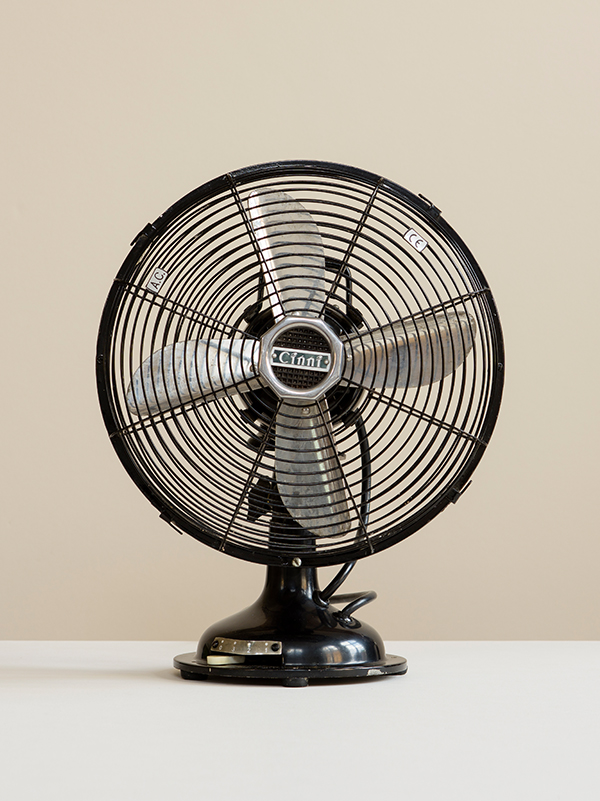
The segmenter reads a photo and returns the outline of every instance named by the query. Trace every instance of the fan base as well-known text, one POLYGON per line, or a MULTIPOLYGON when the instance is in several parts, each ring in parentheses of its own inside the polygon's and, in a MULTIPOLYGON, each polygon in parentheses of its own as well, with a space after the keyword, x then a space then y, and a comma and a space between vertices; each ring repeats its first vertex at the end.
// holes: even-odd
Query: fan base
POLYGON ((373 628, 323 600, 317 592, 316 568, 268 567, 265 587, 257 601, 245 610, 210 627, 201 638, 196 652, 175 657, 174 666, 181 671, 182 678, 199 680, 213 678, 280 681, 286 686, 306 686, 309 680, 351 679, 407 673, 407 661, 402 657, 386 655, 382 638, 373 628))
POLYGON ((207 664, 205 660, 198 660, 194 652, 177 656, 174 660, 174 667, 181 671, 182 679, 193 680, 204 680, 211 678, 250 680, 262 680, 278 682, 287 687, 296 687, 307 686, 310 680, 351 679, 390 675, 404 675, 407 671, 408 667, 406 658, 386 654, 385 659, 375 663, 364 665, 336 666, 277 667, 254 665, 239 665, 217 666, 207 664))

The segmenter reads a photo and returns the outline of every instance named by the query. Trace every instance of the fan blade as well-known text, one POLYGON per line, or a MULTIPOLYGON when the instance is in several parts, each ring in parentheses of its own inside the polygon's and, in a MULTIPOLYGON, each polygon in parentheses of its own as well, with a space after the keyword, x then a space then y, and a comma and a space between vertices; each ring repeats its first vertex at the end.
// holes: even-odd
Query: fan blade
POLYGON ((284 192, 253 192, 248 199, 248 212, 260 251, 264 281, 269 300, 276 322, 295 312, 308 317, 318 317, 322 311, 327 297, 325 274, 325 260, 323 244, 319 231, 311 215, 300 203, 284 192))
POLYGON ((438 381, 458 368, 465 360, 473 345, 473 340, 477 330, 475 319, 466 312, 442 311, 421 317, 396 322, 349 339, 345 346, 347 360, 343 378, 367 388, 401 388, 428 385, 438 381))
POLYGON ((326 401, 319 402, 283 401, 277 413, 275 451, 277 485, 282 501, 290 515, 303 527, 323 536, 334 536, 346 533, 352 527, 344 479, 335 447, 326 401))
POLYGON ((259 351, 259 342, 251 339, 201 339, 175 343, 162 348, 146 359, 134 375, 127 392, 127 402, 130 412, 136 416, 143 417, 174 408, 191 401, 207 401, 224 394, 235 392, 243 393, 260 386, 257 367, 259 351))

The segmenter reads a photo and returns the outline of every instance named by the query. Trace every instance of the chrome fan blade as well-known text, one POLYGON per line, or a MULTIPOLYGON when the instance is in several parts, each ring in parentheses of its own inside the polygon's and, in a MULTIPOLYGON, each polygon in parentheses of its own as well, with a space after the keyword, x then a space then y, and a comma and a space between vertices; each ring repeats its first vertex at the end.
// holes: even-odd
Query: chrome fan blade
POLYGON ((288 315, 295 312, 307 317, 318 317, 322 311, 327 295, 326 289, 324 249, 319 231, 311 215, 301 204, 284 192, 253 192, 248 199, 248 212, 260 251, 265 288, 276 322, 288 315))
POLYGON ((367 388, 401 388, 432 384, 454 371, 464 362, 473 345, 473 340, 477 330, 474 318, 466 312, 442 311, 415 319, 399 321, 351 338, 345 346, 347 360, 343 378, 367 388))
POLYGON ((207 401, 224 394, 235 392, 243 393, 260 386, 257 368, 260 342, 250 339, 216 339, 212 340, 200 339, 175 343, 157 351, 144 361, 134 375, 127 392, 127 404, 131 413, 140 417, 151 415, 159 411, 165 411, 192 401, 207 401))
POLYGON ((275 452, 277 486, 283 503, 294 520, 302 526, 320 536, 334 536, 346 533, 352 527, 344 479, 334 444, 329 415, 324 401, 318 402, 283 401, 277 414, 275 452))

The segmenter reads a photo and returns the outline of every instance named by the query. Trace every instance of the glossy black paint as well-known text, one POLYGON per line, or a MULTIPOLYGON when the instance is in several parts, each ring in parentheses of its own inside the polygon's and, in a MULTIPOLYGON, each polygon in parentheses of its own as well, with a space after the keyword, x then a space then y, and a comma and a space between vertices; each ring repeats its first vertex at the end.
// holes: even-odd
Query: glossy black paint
POLYGON ((400 657, 386 657, 384 643, 376 630, 331 604, 325 604, 319 595, 315 568, 268 567, 265 586, 258 600, 245 610, 210 627, 201 637, 196 654, 178 656, 174 662, 184 678, 203 678, 209 676, 234 677, 250 679, 263 678, 281 679, 287 686, 304 686, 308 678, 337 678, 382 675, 386 673, 405 673, 407 668, 406 660, 400 657), (216 638, 257 641, 277 641, 283 643, 279 654, 249 658, 243 664, 222 666, 209 665, 206 659, 216 638))

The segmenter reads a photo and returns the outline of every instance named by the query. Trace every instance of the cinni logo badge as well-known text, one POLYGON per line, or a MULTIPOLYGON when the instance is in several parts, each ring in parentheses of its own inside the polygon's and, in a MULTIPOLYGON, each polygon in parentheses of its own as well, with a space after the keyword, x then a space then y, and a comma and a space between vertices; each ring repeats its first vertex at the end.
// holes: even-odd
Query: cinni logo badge
POLYGON ((271 353, 271 366, 288 367, 296 369, 313 370, 324 372, 328 372, 330 367, 331 357, 329 353, 289 349, 278 347, 273 347, 271 353))

